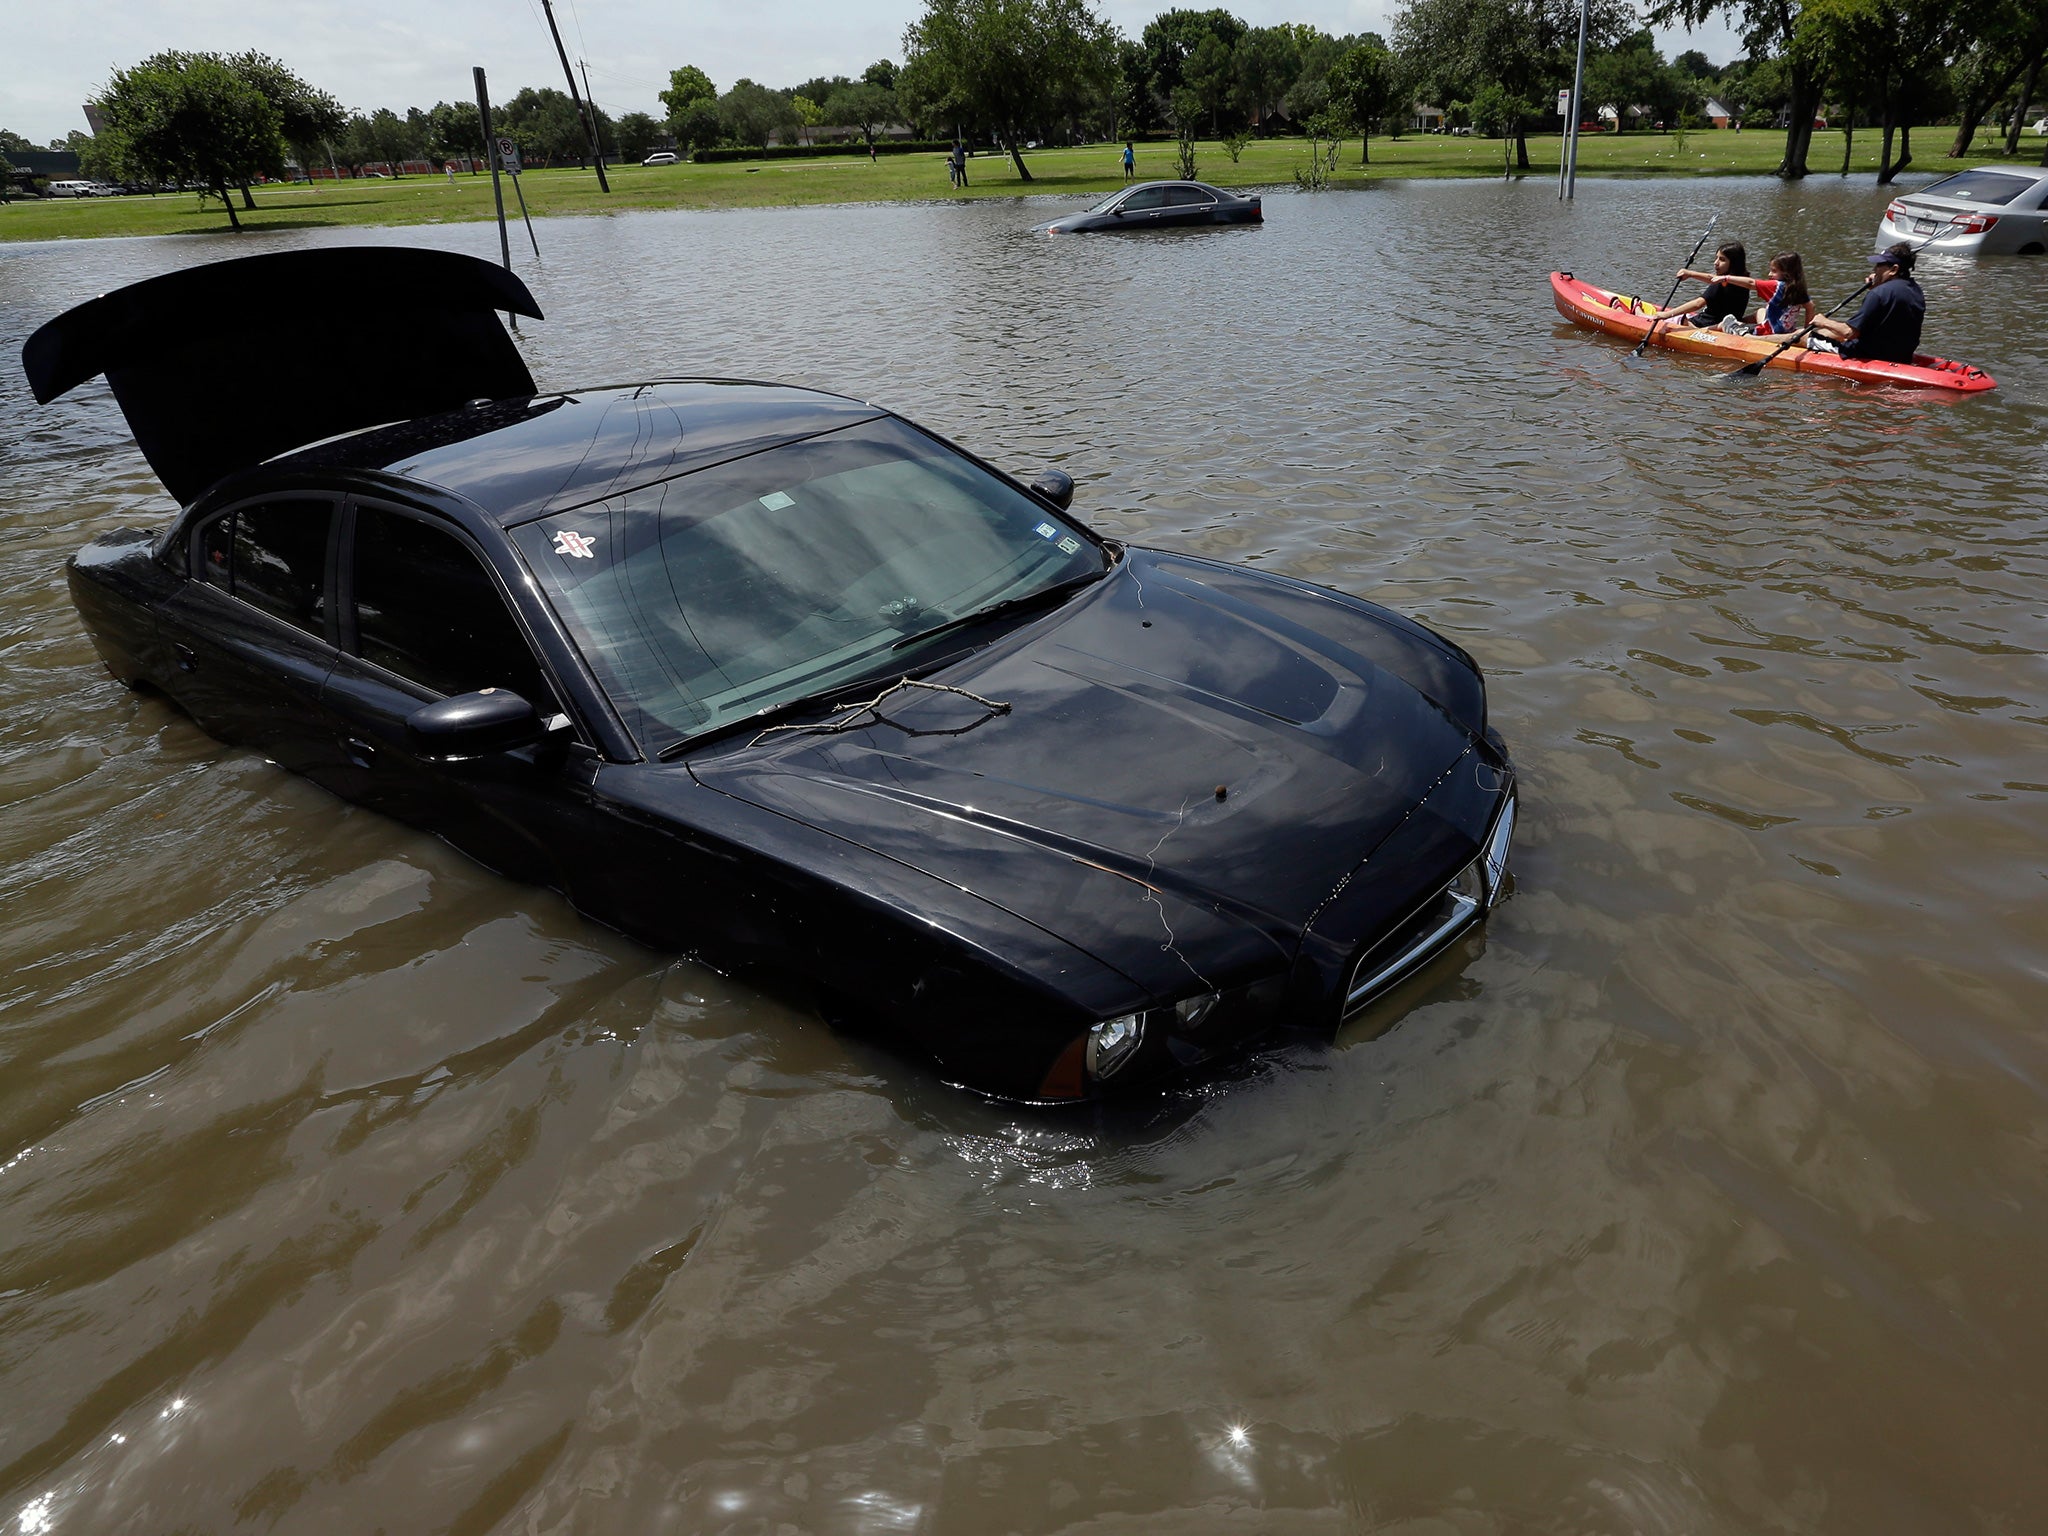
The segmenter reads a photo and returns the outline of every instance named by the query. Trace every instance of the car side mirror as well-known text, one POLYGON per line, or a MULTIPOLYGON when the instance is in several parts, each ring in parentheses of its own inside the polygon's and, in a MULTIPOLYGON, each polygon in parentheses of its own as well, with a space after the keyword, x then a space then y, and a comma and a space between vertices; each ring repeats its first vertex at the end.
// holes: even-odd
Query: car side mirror
POLYGON ((538 742, 548 734, 545 726, 532 704, 519 694, 503 688, 489 688, 425 704, 405 718, 409 743, 421 756, 433 760, 450 761, 509 751, 538 742))
POLYGON ((1054 468, 1043 470, 1029 482, 1030 488, 1062 510, 1069 508, 1076 488, 1072 477, 1062 470, 1054 468))

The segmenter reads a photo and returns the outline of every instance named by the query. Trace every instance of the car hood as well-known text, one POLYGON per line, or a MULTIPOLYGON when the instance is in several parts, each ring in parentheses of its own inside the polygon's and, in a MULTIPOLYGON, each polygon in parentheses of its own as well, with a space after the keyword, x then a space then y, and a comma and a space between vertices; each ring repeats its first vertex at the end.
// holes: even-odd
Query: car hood
POLYGON ((789 730, 700 754, 690 765, 700 783, 815 826, 983 897, 1145 982, 1167 985, 1201 953, 1205 981, 1218 964, 1252 969, 1292 954, 1301 929, 1334 888, 1404 820, 1472 743, 1474 732, 1403 675, 1345 638, 1402 622, 1293 582, 1134 549, 1108 577, 1059 610, 932 677, 966 693, 903 689, 882 706, 888 722, 841 731, 789 730))

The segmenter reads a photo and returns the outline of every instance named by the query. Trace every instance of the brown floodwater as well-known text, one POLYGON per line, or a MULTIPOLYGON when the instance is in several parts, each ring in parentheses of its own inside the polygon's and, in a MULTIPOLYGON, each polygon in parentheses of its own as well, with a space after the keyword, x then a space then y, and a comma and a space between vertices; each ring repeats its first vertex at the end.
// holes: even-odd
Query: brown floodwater
MULTIPOLYGON (((105 677, 65 597, 63 559, 96 532, 171 515, 101 384, 37 409, 12 362, 26 333, 69 304, 157 271, 332 233, 0 246, 0 1530, 14 1532, 824 1532, 1977 1533, 2048 1529, 2048 674, 2048 261, 1927 265, 1931 348, 1987 366, 2003 387, 1967 403, 1784 376, 1725 387, 1710 366, 1571 330, 1549 307, 1551 266, 1661 295, 1712 210, 1756 252, 1798 246, 1824 305, 1849 290, 1886 198, 1867 181, 1584 182, 1568 208, 1542 180, 1269 195, 1265 227, 1128 238, 1032 236, 1058 202, 627 215, 541 224, 542 263, 513 248, 549 317, 520 340, 544 387, 703 372, 797 380, 883 401, 1011 467, 1071 469, 1080 513, 1110 535, 1254 563, 1391 604, 1475 653, 1525 782, 1513 894, 1480 936, 1354 1024, 1110 1115, 1041 1115, 981 1102, 828 1027, 791 997, 634 944, 406 829, 338 802, 105 677)), ((309 293, 291 313, 164 317, 302 346, 381 302, 366 291, 309 293)), ((496 255, 495 231, 475 226, 354 234, 496 255)))

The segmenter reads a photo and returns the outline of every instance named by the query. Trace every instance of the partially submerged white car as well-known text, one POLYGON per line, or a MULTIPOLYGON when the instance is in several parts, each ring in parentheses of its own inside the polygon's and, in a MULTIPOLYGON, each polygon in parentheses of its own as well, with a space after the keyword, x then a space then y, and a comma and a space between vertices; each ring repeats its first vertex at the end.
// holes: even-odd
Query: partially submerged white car
POLYGON ((1928 253, 1967 256, 1991 254, 2048 254, 2048 167, 1984 166, 1965 170, 1894 199, 1887 208, 1877 235, 1877 249, 1903 240, 1928 253))

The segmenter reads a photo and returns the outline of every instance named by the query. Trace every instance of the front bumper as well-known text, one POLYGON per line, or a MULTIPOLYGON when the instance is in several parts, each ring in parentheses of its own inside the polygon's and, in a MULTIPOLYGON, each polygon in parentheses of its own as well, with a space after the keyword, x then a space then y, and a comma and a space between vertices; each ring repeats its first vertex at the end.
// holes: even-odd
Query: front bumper
POLYGON ((1511 786, 1505 796, 1478 854, 1449 885, 1421 904, 1388 934, 1359 953, 1346 986, 1340 1016, 1349 1017, 1419 968, 1487 916, 1506 891, 1508 858, 1517 812, 1517 798, 1511 786))

